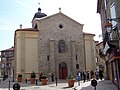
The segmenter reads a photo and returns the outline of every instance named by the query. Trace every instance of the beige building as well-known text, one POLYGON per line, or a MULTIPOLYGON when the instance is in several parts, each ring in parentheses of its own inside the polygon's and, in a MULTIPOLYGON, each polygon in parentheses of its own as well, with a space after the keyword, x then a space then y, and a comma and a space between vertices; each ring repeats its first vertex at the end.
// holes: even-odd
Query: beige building
POLYGON ((95 59, 96 55, 95 57, 96 53, 95 48, 95 41, 93 39, 95 35, 96 34, 84 33, 84 37, 85 47, 85 54, 86 64, 85 62, 86 67, 86 71, 95 70, 96 68, 96 64, 95 59))
MULTIPOLYGON (((102 58, 100 55, 100 51, 103 47, 103 42, 99 42, 101 43, 96 42, 96 49, 95 47, 96 51, 96 67, 98 70, 101 69, 102 69, 102 70, 104 73, 105 74, 106 70, 105 62, 105 58, 102 58)), ((105 75, 104 75, 104 76, 105 76, 105 75)))
POLYGON ((33 70, 37 75, 40 71, 47 73, 45 74, 52 73, 57 77, 60 79, 66 79, 67 75, 71 73, 72 73, 75 77, 78 71, 91 70, 95 70, 95 58, 94 53, 90 52, 95 52, 94 45, 93 34, 87 34, 83 33, 83 24, 81 24, 67 16, 61 12, 58 13, 50 16, 46 16, 46 14, 42 13, 41 14, 41 9, 39 8, 32 21, 32 28, 26 29, 20 29, 16 30, 15 35, 15 50, 16 72, 16 76, 20 73, 25 77, 23 78, 30 77, 30 74, 33 70))
POLYGON ((37 73, 38 73, 38 38, 39 34, 38 30, 34 29, 17 29, 15 32, 15 44, 14 42, 15 50, 15 76, 19 74, 21 74, 23 75, 24 78, 26 74, 26 77, 29 77, 31 72, 34 71, 37 73))

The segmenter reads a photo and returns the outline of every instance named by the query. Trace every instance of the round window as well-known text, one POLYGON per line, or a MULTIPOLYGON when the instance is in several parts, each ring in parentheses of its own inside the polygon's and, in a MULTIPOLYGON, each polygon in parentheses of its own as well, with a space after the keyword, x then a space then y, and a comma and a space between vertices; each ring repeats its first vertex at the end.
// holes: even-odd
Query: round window
POLYGON ((63 28, 63 24, 59 24, 59 28, 62 29, 63 28))

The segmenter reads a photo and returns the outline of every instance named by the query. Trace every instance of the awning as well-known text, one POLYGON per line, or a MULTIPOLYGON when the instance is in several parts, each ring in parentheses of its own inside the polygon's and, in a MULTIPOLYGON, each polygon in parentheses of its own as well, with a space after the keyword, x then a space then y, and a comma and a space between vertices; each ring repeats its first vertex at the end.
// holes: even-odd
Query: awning
POLYGON ((115 56, 110 60, 108 61, 110 62, 114 60, 119 59, 120 59, 120 56, 115 56))

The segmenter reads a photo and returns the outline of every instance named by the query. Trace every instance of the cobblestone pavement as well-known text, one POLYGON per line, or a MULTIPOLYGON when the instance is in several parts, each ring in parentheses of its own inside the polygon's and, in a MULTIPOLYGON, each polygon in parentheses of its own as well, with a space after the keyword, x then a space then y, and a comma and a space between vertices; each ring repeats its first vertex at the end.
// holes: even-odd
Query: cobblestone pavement
MULTIPOLYGON (((41 84, 39 81, 36 86, 36 83, 35 85, 31 85, 28 81, 27 85, 25 82, 21 83, 19 83, 21 86, 20 90, 95 90, 93 86, 91 86, 91 81, 90 81, 83 83, 83 81, 80 82, 80 86, 78 86, 78 82, 75 82, 74 87, 70 88, 69 88, 66 80, 59 80, 56 87, 56 83, 54 82, 48 82, 48 85, 41 85, 41 84)), ((116 86, 112 84, 112 82, 108 80, 106 80, 100 81, 99 79, 98 84, 96 88, 96 90, 118 90, 116 86)), ((9 81, 2 81, 0 85, 0 90, 9 90, 9 81)), ((13 84, 18 82, 11 82, 10 85, 10 90, 13 90, 13 84)))

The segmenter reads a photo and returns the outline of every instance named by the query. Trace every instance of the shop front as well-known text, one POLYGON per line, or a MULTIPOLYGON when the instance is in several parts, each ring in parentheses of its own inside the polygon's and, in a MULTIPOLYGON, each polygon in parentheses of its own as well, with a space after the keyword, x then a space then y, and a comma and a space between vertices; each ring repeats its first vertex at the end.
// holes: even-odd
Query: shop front
POLYGON ((111 56, 113 57, 110 57, 109 61, 111 69, 112 78, 112 82, 118 87, 120 87, 119 84, 120 86, 120 55, 118 51, 117 53, 117 49, 114 49, 111 54, 113 54, 111 56))

